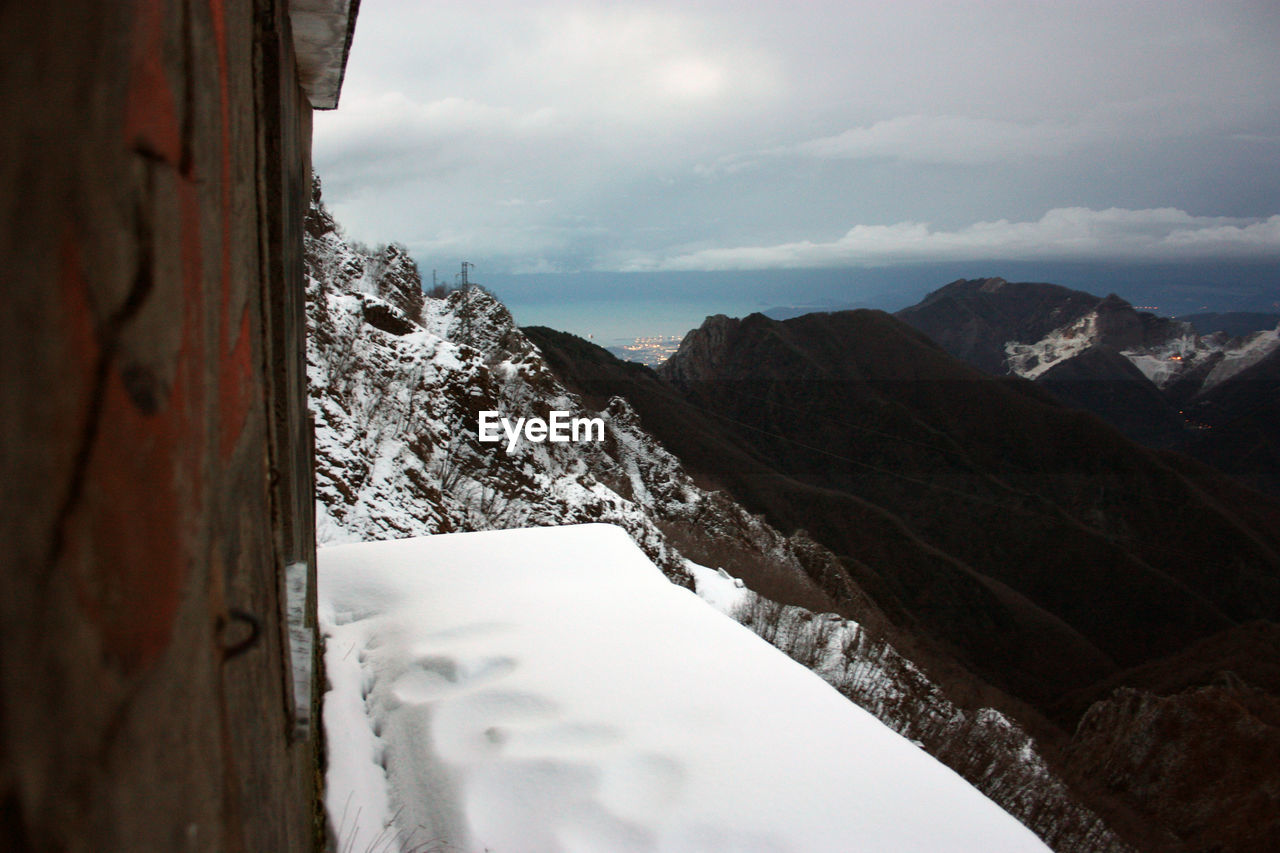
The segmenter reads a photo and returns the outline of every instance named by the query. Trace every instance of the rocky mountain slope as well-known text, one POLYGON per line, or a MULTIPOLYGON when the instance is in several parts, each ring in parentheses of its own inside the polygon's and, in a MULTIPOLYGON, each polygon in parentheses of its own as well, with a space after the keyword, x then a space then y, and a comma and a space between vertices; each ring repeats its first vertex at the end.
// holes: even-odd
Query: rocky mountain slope
MULTIPOLYGON (((598 396, 569 390, 500 303, 482 290, 455 291, 442 298, 423 297, 417 273, 405 252, 394 246, 368 250, 347 242, 321 202, 318 185, 308 223, 308 362, 316 436, 318 517, 321 543, 399 538, 433 533, 605 521, 622 526, 675 584, 693 585, 689 562, 715 568, 784 603, 789 622, 819 623, 816 613, 840 609, 842 632, 851 637, 840 670, 808 660, 818 672, 892 727, 926 746, 1061 850, 1127 849, 1055 774, 1025 731, 972 695, 960 698, 941 688, 897 651, 885 636, 891 625, 832 552, 798 530, 786 535, 707 483, 700 483, 651 435, 630 403, 618 395, 598 396), (477 422, 481 410, 545 417, 552 409, 605 420, 605 440, 598 443, 520 443, 511 451, 478 441, 477 422)), ((770 639, 787 651, 804 631, 778 629, 775 621, 770 639)))
POLYGON ((1280 349, 1229 379, 1186 403, 1187 416, 1200 427, 1179 445, 1178 449, 1229 474, 1258 490, 1280 498, 1280 349))
POLYGON ((590 411, 563 388, 501 304, 484 290, 453 291, 445 299, 424 298, 416 269, 403 250, 392 246, 369 251, 347 243, 316 197, 308 223, 308 368, 316 430, 317 490, 321 543, 405 537, 455 531, 605 521, 623 526, 673 581, 691 583, 672 540, 695 528, 704 542, 699 557, 712 558, 717 548, 746 551, 788 577, 795 595, 816 604, 823 602, 802 563, 810 558, 805 543, 788 540, 723 496, 697 488, 676 459, 642 430, 633 411, 620 397, 590 411), (605 441, 579 444, 519 442, 511 453, 501 444, 481 444, 477 430, 480 411, 547 417, 553 409, 606 421, 605 441))
MULTIPOLYGON (((661 370, 694 405, 729 424, 731 437, 780 474, 774 485, 735 479, 739 497, 784 529, 803 524, 815 539, 862 566, 856 579, 886 602, 968 653, 971 664, 1030 701, 1041 704, 1114 671, 1161 656, 1245 620, 1280 617, 1280 539, 1273 524, 1278 508, 1181 457, 1157 455, 1136 446, 1094 419, 1076 415, 1027 383, 991 380, 959 363, 910 328, 880 312, 858 311, 805 316, 780 323, 756 314, 742 320, 711 317, 661 370)), ((709 473, 734 479, 734 471, 709 473)))
MULTIPOLYGON (((1146 689, 1132 674, 1202 647, 1223 650, 1200 658, 1203 680, 1230 668, 1265 677, 1266 644, 1226 641, 1255 620, 1274 625, 1280 600, 1280 507, 1184 457, 1143 450, 1095 419, 1071 410, 1031 383, 986 377, 949 357, 930 341, 883 313, 862 311, 812 315, 780 323, 763 316, 709 318, 658 375, 635 366, 619 366, 587 344, 547 330, 528 330, 559 374, 584 395, 624 394, 646 423, 701 481, 721 485, 783 531, 800 527, 839 556, 843 568, 900 626, 933 639, 935 650, 959 656, 969 668, 1035 704, 1069 736, 1092 704, 1127 684, 1146 689)), ((1167 821, 1149 786, 1111 786, 1154 830, 1141 844, 1151 850, 1196 849, 1200 830, 1167 821)), ((1206 804, 1217 796, 1188 762, 1178 765, 1179 780, 1169 783, 1190 803, 1206 804)), ((1277 784, 1270 770, 1255 779, 1263 786, 1277 784)), ((1159 690, 1195 689, 1204 681, 1159 690)), ((1252 849, 1238 837, 1230 849, 1252 849)), ((1277 685, 1253 685, 1274 694, 1277 685)), ((1083 779, 1095 775, 1084 761, 1083 779)))
POLYGON ((1090 707, 1075 732, 1070 748, 1074 769, 1139 802, 1194 850, 1274 850, 1280 847, 1280 823, 1276 820, 1278 792, 1275 768, 1280 765, 1280 699, 1247 684, 1226 671, 1207 684, 1165 696, 1126 687, 1090 707))

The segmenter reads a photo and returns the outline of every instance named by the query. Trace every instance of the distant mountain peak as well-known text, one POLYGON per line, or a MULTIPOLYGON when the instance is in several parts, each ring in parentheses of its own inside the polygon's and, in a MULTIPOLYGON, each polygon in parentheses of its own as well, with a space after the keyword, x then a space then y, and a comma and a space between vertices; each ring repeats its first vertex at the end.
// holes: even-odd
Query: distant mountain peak
POLYGON ((705 371, 714 369, 718 362, 718 353, 723 351, 725 344, 744 323, 755 325, 761 322, 776 322, 761 314, 753 314, 745 319, 732 318, 722 314, 707 316, 699 327, 686 334, 676 352, 657 369, 661 376, 676 382, 694 381, 705 371))
POLYGON ((1162 448, 1181 448, 1271 493, 1280 493, 1280 457, 1273 420, 1259 414, 1273 410, 1275 364, 1280 362, 1280 315, 1257 313, 1191 315, 1177 320, 1140 310, 1114 292, 1101 297, 1051 284, 1005 282, 1001 279, 957 280, 929 294, 920 303, 898 312, 897 316, 926 334, 953 355, 993 375, 1011 374, 1035 381, 1070 406, 1095 413, 1141 444, 1162 448))

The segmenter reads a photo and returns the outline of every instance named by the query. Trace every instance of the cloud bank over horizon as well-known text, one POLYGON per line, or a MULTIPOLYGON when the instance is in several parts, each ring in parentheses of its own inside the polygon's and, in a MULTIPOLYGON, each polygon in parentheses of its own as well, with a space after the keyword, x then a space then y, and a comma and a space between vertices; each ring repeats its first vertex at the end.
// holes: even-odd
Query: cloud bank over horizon
POLYGON ((316 116, 315 163, 334 213, 358 240, 403 242, 424 265, 448 267, 464 257, 491 271, 706 270, 888 264, 984 258, 1235 262, 1280 259, 1280 101, 1279 8, 1260 2, 967 2, 882 4, 847 0, 676 3, 514 2, 433 5, 385 0, 362 7, 340 109, 316 116))
POLYGON ((837 240, 821 243, 804 241, 766 246, 705 249, 672 257, 638 257, 617 266, 622 271, 676 270, 681 271, 875 266, 938 261, 1009 260, 1158 262, 1220 260, 1253 262, 1275 258, 1280 252, 1280 215, 1258 220, 1192 216, 1181 210, 1168 208, 1147 210, 1058 208, 1031 222, 985 221, 948 231, 932 229, 927 223, 903 222, 892 225, 856 225, 837 240))

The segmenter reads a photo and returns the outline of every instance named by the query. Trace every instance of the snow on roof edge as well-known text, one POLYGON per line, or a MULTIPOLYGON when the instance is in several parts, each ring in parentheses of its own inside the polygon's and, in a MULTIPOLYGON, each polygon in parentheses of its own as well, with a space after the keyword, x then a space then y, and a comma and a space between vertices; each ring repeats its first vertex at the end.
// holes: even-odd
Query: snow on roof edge
POLYGON ((329 110, 337 107, 359 7, 360 0, 290 0, 288 8, 300 83, 313 108, 329 110))

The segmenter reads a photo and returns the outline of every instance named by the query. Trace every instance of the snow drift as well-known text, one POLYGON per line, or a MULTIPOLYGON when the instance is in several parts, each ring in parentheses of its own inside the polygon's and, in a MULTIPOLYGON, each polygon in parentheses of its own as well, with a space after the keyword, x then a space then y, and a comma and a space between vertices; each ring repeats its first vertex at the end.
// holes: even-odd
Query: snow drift
POLYGON ((340 826, 340 849, 414 848, 510 851, 1005 851, 1045 849, 1032 833, 953 773, 832 690, 821 679, 665 577, 617 526, 596 525, 457 534, 325 548, 320 553, 320 605, 332 689, 325 702, 326 726, 331 733, 328 808, 340 826))

